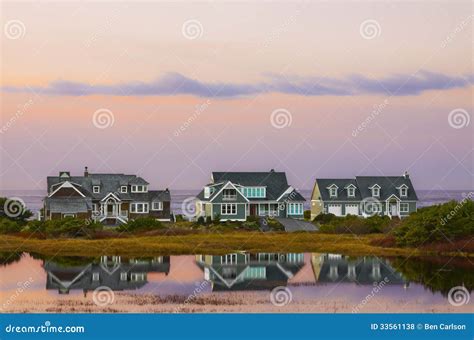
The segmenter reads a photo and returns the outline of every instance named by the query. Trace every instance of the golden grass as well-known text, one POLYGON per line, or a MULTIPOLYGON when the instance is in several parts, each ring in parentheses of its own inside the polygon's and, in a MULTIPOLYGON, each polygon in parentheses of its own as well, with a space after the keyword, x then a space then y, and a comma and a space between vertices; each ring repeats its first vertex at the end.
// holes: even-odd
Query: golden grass
POLYGON ((374 240, 379 239, 381 235, 366 235, 362 236, 307 233, 272 233, 250 232, 229 232, 220 234, 200 233, 187 235, 161 236, 143 236, 94 240, 76 239, 50 239, 44 240, 14 236, 0 235, 0 252, 25 252, 36 253, 49 256, 97 256, 104 255, 143 256, 193 254, 223 254, 237 251, 260 252, 318 252, 341 253, 354 256, 369 255, 385 256, 430 255, 441 254, 432 251, 409 248, 388 248, 369 244, 374 240))

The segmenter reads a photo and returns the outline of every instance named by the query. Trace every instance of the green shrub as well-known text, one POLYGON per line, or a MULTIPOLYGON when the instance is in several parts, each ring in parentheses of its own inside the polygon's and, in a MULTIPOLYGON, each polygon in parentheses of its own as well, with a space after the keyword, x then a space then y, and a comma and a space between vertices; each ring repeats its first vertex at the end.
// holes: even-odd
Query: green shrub
POLYGON ((317 215, 313 221, 313 222, 317 222, 321 224, 325 224, 330 222, 337 217, 333 214, 329 213, 327 214, 321 214, 317 215))
POLYGON ((177 222, 181 222, 185 221, 184 217, 182 216, 184 215, 178 214, 176 215, 175 216, 175 221, 177 222))
POLYGON ((20 232, 22 228, 19 224, 19 223, 16 222, 6 218, 0 218, 0 234, 4 234, 20 232))
POLYGON ((199 216, 201 217, 198 217, 197 222, 198 225, 204 225, 205 223, 206 222, 204 217, 203 216, 199 216))
POLYGON ((305 210, 304 213, 304 219, 307 220, 311 220, 311 210, 305 210))
POLYGON ((220 214, 216 213, 215 215, 214 213, 214 217, 213 222, 216 224, 220 223, 221 218, 220 214))
POLYGON ((51 220, 45 221, 43 226, 36 225, 42 230, 49 236, 59 237, 57 236, 66 237, 92 237, 95 232, 103 229, 103 225, 97 222, 93 222, 89 220, 67 217, 67 218, 51 220))
POLYGON ((474 202, 468 198, 460 202, 451 201, 444 204, 426 207, 420 209, 402 221, 399 227, 394 230, 394 234, 399 245, 412 246, 417 246, 422 244, 440 241, 447 242, 464 237, 472 237, 474 234, 474 202))
POLYGON ((141 231, 152 230, 156 229, 163 228, 163 224, 159 221, 152 217, 142 217, 144 218, 139 218, 131 220, 129 220, 127 224, 122 225, 118 228, 120 232, 121 231, 126 231, 130 232, 141 231))

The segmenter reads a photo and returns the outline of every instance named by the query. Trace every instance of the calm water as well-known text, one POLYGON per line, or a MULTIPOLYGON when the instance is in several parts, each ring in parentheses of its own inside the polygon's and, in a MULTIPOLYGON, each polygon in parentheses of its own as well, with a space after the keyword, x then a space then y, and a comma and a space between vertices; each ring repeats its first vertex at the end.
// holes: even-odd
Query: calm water
MULTIPOLYGON (((417 193, 419 197, 418 207, 422 207, 446 202, 450 200, 455 200, 459 201, 463 199, 468 190, 462 191, 456 190, 458 191, 451 190, 445 191, 437 190, 431 191, 419 190, 417 193)), ((42 201, 46 193, 40 190, 0 190, 0 195, 8 197, 18 197, 22 199, 30 210, 37 213, 42 207, 42 201)), ((172 211, 176 214, 182 214, 181 208, 183 200, 187 198, 196 196, 199 192, 198 190, 171 190, 172 207, 171 205, 172 211)), ((300 191, 306 200, 305 209, 310 209, 310 204, 311 190, 302 190, 300 191)))
POLYGON ((62 299, 74 296, 87 299, 97 287, 106 287, 124 294, 147 294, 162 298, 169 296, 188 296, 196 293, 209 295, 222 297, 237 292, 269 292, 278 287, 288 287, 291 291, 293 300, 302 304, 305 300, 324 299, 342 299, 353 308, 374 291, 374 287, 380 288, 375 295, 394 301, 416 301, 427 306, 447 303, 447 294, 453 286, 464 286, 471 292, 474 287, 474 266, 468 261, 449 258, 425 259, 382 258, 369 256, 363 257, 352 257, 336 254, 306 253, 235 253, 222 256, 208 255, 178 256, 158 256, 150 258, 131 258, 116 256, 93 258, 71 257, 60 257, 48 258, 24 253, 20 254, 3 254, 0 270, 0 289, 4 298, 11 296, 13 291, 29 282, 25 290, 30 293, 32 306, 43 297, 56 297, 58 305, 62 299))

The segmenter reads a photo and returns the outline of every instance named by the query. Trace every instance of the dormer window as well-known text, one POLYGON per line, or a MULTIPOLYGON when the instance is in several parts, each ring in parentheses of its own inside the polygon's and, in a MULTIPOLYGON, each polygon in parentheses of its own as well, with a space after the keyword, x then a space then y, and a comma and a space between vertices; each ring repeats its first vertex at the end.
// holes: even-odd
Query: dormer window
POLYGON ((93 193, 97 193, 96 194, 100 193, 100 186, 93 186, 93 193))
POLYGON ((120 192, 123 193, 127 193, 128 189, 127 186, 121 186, 120 188, 120 192))
POLYGON ((368 188, 371 190, 372 197, 380 197, 380 189, 381 187, 377 184, 375 184, 368 188))
POLYGON ((347 188, 347 196, 350 197, 355 197, 355 186, 351 184, 347 188))
POLYGON ((143 193, 148 191, 146 185, 132 185, 131 188, 131 192, 134 193, 143 193))
POLYGON ((379 197, 380 195, 380 188, 378 187, 372 187, 372 196, 375 197, 379 197))
POLYGON ((408 187, 406 185, 402 185, 399 189, 400 197, 407 197, 408 191, 408 187))
POLYGON ((330 197, 333 198, 337 197, 337 191, 338 187, 337 186, 333 184, 334 185, 332 185, 328 188, 329 190, 330 197))

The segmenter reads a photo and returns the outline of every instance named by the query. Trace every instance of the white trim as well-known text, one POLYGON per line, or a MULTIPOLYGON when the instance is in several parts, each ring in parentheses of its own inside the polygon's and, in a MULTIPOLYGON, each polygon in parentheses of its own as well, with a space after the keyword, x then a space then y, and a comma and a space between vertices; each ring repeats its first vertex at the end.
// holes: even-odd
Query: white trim
POLYGON ((397 201, 401 201, 401 199, 394 194, 392 194, 392 195, 388 197, 385 201, 388 202, 391 198, 395 198, 397 201))
POLYGON ((71 182, 67 181, 65 181, 62 185, 52 192, 48 197, 48 198, 52 196, 58 191, 62 188, 72 188, 76 191, 83 197, 85 197, 85 195, 80 192, 71 182))
POLYGON ((148 214, 149 212, 149 203, 147 202, 134 202, 130 203, 130 213, 137 214, 148 214), (136 211, 136 207, 138 204, 143 205, 147 208, 146 209, 142 209, 145 211, 138 212, 136 211), (135 211, 133 208, 131 207, 135 207, 135 211))
POLYGON ((153 202, 152 202, 151 206, 151 210, 154 211, 163 211, 163 201, 155 201, 153 202), (157 209, 154 208, 155 203, 158 203, 159 205, 157 209))
POLYGON ((128 191, 128 186, 126 185, 122 185, 120 188, 120 193, 127 193, 128 191), (125 188, 125 190, 122 189, 125 188))
POLYGON ((240 195, 241 196, 248 202, 250 201, 244 196, 243 195, 232 182, 228 181, 214 196, 213 198, 209 200, 209 202, 213 202, 214 199, 230 184, 240 195))
POLYGON ((410 210, 409 203, 405 202, 404 202, 400 202, 399 205, 399 213, 409 213, 409 208, 410 210), (402 210, 402 205, 405 206, 406 206, 406 210, 402 210))
POLYGON ((112 195, 117 201, 121 202, 121 200, 113 193, 112 192, 108 193, 102 200, 101 198, 101 202, 105 202, 109 197, 110 196, 112 195))
POLYGON ((277 198, 276 201, 279 201, 285 194, 289 194, 294 191, 296 190, 291 186, 290 186, 280 195, 281 196, 277 198))
POLYGON ((97 194, 100 193, 100 185, 93 185, 93 193, 97 194))
POLYGON ((131 185, 131 193, 144 193, 148 192, 148 185, 131 185), (140 187, 144 190, 137 190, 139 186, 140 187))
MULTIPOLYGON (((237 203, 220 203, 221 207, 221 217, 222 215, 229 216, 233 216, 238 214, 238 207, 237 203), (223 207, 228 205, 233 206, 235 206, 235 213, 223 213, 223 207)), ((229 210, 232 211, 232 209, 229 210)))

